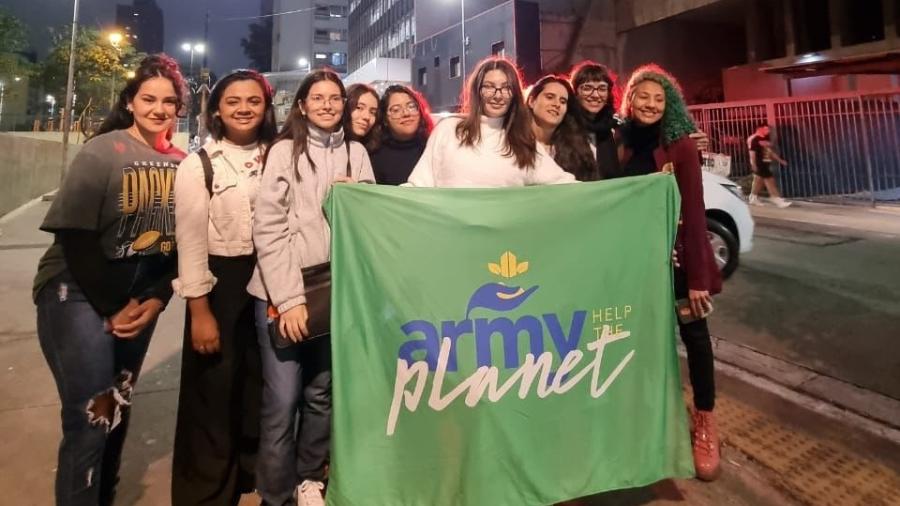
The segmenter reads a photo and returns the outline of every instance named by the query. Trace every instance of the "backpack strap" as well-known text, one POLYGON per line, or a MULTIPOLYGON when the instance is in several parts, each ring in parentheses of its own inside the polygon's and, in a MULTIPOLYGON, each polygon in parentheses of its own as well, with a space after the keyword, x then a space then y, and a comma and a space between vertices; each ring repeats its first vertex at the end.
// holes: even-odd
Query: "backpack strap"
POLYGON ((204 171, 205 186, 210 197, 212 197, 213 191, 213 169, 210 158, 204 147, 197 151, 204 171))
POLYGON ((349 178, 353 177, 352 176, 352 170, 350 160, 350 141, 345 138, 344 142, 346 147, 347 155, 346 176, 349 178))

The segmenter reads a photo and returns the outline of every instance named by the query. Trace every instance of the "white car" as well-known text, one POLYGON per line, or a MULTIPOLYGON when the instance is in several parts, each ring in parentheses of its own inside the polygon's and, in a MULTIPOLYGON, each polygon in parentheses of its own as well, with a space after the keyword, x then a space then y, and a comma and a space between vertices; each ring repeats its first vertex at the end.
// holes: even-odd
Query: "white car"
POLYGON ((724 278, 728 278, 738 266, 740 254, 751 251, 754 227, 754 222, 740 186, 726 178, 703 171, 703 184, 707 223, 707 231, 716 262, 724 278))

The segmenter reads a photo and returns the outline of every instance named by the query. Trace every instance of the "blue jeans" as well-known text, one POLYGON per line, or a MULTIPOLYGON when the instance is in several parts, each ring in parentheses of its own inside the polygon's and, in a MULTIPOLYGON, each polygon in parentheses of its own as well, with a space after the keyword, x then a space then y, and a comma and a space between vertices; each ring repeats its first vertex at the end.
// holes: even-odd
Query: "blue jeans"
POLYGON ((293 496, 296 486, 304 480, 322 481, 325 477, 325 467, 330 448, 331 396, 331 358, 330 337, 324 336, 309 342, 279 349, 272 346, 268 333, 266 313, 267 302, 257 299, 255 303, 257 331, 262 362, 263 389, 261 412, 260 439, 256 473, 257 490, 266 506, 280 506, 295 504, 293 496))
POLYGON ((132 394, 156 321, 152 323, 133 339, 119 339, 104 331, 104 320, 91 306, 80 289, 66 272, 49 282, 40 292, 37 301, 37 331, 42 351, 54 377, 61 401, 62 439, 59 449, 55 491, 57 505, 109 505, 113 503, 124 441, 130 416, 132 394))

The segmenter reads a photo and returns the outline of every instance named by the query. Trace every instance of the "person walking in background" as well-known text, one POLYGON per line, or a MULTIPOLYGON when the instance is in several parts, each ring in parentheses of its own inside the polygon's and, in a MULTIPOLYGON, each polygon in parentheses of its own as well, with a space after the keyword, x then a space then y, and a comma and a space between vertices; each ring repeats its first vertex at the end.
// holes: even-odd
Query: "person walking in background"
POLYGON ((172 295, 171 283, 177 272, 173 185, 178 164, 186 156, 169 142, 176 117, 185 112, 186 85, 175 59, 162 54, 145 57, 119 94, 116 104, 99 129, 74 158, 59 191, 40 228, 55 235, 54 243, 40 260, 34 283, 34 300, 37 305, 37 331, 41 348, 56 382, 61 404, 62 432, 56 475, 55 493, 57 505, 110 505, 114 502, 122 451, 128 428, 134 389, 159 315, 172 295))
POLYGON ((774 162, 786 167, 788 163, 774 151, 770 138, 770 128, 768 124, 760 124, 754 133, 747 140, 751 170, 753 178, 749 200, 750 205, 764 205, 759 197, 759 193, 764 185, 767 190, 771 202, 779 208, 787 208, 792 204, 781 197, 771 167, 774 162))
POLYGON ((547 151, 536 143, 530 115, 523 100, 520 76, 514 63, 502 57, 488 57, 480 62, 473 71, 463 91, 462 117, 449 117, 438 123, 428 141, 424 152, 405 185, 417 187, 447 187, 482 188, 571 183, 576 179, 557 165, 547 151))
POLYGON ((258 441, 260 398, 262 390, 259 352, 254 321, 254 301, 246 289, 256 264, 252 233, 253 210, 262 172, 262 155, 277 133, 271 87, 262 75, 252 70, 238 70, 220 79, 211 91, 205 119, 212 139, 181 163, 175 179, 176 224, 179 276, 172 284, 176 293, 187 300, 179 400, 173 459, 172 505, 237 505, 241 494, 254 491, 254 466, 258 441))
POLYGON ((411 88, 401 85, 392 85, 386 89, 379 103, 379 116, 382 122, 380 127, 381 137, 377 149, 369 152, 377 184, 399 185, 406 182, 425 149, 426 144, 433 127, 428 104, 422 96, 411 88))
POLYGON ((322 506, 331 431, 331 348, 329 335, 321 336, 300 345, 277 347, 271 342, 267 321, 269 302, 277 309, 280 334, 299 344, 308 336, 308 316, 306 292, 301 269, 325 263, 330 259, 330 228, 322 209, 325 198, 335 182, 375 182, 365 147, 346 138, 341 123, 347 94, 338 75, 331 70, 316 70, 305 77, 294 97, 287 121, 266 154, 263 175, 254 215, 253 237, 258 257, 258 266, 247 289, 256 299, 256 321, 263 366, 263 388, 259 454, 257 462, 257 488, 266 506, 284 506, 296 503, 302 506, 322 506))
POLYGON ((690 381, 693 389, 693 403, 691 436, 697 478, 708 481, 716 479, 720 470, 719 439, 713 411, 715 402, 714 357, 706 317, 712 310, 712 295, 720 292, 722 282, 707 236, 700 161, 695 141, 689 136, 696 130, 676 80, 662 68, 651 64, 636 69, 628 81, 619 113, 626 121, 619 131, 622 138, 620 165, 624 176, 633 176, 664 172, 673 172, 681 197, 681 217, 676 236, 675 251, 678 258, 674 272, 674 288, 676 299, 685 302, 678 307, 679 332, 686 349, 690 381))

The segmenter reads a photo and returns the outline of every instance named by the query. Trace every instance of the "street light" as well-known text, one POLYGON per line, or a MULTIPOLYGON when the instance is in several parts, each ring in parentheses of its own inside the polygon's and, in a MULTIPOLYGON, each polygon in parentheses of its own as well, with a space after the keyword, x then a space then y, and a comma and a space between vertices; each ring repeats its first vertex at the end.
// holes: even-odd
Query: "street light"
MULTIPOLYGON (((118 32, 112 32, 108 34, 108 40, 114 49, 116 50, 117 56, 120 56, 120 49, 119 45, 123 39, 123 35, 118 32)), ((112 110, 115 105, 115 94, 117 73, 113 70, 112 77, 110 99, 110 110, 112 110)))
POLYGON ((45 99, 46 103, 50 104, 49 116, 52 121, 55 112, 56 98, 52 95, 47 95, 45 99))
POLYGON ((465 83, 466 77, 466 56, 467 38, 465 28, 465 0, 459 0, 461 9, 461 30, 462 50, 460 62, 461 66, 460 74, 462 79, 462 82, 465 83))
POLYGON ((77 30, 78 22, 79 0, 74 0, 73 13, 67 79, 66 96, 63 113, 62 163, 60 174, 60 182, 64 178, 67 164, 69 131, 71 122, 71 115, 74 104, 74 81, 75 59, 77 30))
POLYGON ((311 65, 310 61, 306 58, 302 57, 298 59, 298 64, 300 68, 300 70, 304 70, 304 68, 308 74, 311 70, 311 65))
MULTIPOLYGON (((206 48, 204 43, 197 42, 184 42, 181 46, 182 50, 190 54, 189 76, 189 80, 193 79, 193 69, 194 53, 203 54, 206 48)), ((192 120, 191 122, 192 113, 188 115, 188 132, 190 135, 192 120)), ((192 81, 191 88, 192 94, 195 90, 193 88, 197 81, 192 81)))
POLYGON ((189 75, 193 75, 193 62, 195 53, 200 54, 204 54, 205 50, 205 44, 201 43, 196 43, 186 42, 181 45, 181 49, 186 52, 190 53, 190 58, 189 75))
POLYGON ((2 127, 2 122, 3 106, 5 91, 5 83, 2 81, 0 81, 0 127, 2 127))

